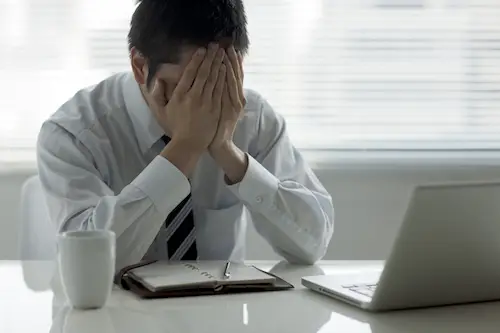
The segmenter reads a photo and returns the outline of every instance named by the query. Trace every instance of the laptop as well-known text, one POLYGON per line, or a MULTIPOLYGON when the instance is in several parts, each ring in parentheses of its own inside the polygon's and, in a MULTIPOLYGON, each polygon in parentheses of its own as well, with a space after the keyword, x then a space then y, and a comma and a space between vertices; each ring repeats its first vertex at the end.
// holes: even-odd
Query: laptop
POLYGON ((384 311, 500 300, 500 183, 490 183, 435 184, 416 187, 412 194, 400 229, 384 266, 379 271, 361 272, 354 275, 340 274, 302 277, 302 286, 369 311, 384 311))

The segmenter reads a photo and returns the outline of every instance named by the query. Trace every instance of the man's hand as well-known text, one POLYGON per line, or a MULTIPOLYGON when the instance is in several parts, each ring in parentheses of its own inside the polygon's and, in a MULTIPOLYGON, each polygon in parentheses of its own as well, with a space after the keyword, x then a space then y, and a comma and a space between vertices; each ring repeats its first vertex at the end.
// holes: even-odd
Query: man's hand
POLYGON ((169 101, 165 101, 165 90, 164 83, 160 80, 156 80, 153 90, 153 97, 157 106, 153 109, 160 124, 167 134, 171 135, 171 141, 161 154, 168 159, 188 176, 195 166, 199 157, 207 148, 214 138, 220 118, 224 83, 226 78, 226 67, 223 63, 224 55, 224 50, 215 45, 211 45, 207 51, 201 49, 196 52, 187 66, 169 101))
POLYGON ((239 149, 233 142, 233 135, 238 121, 243 115, 245 103, 243 88, 243 78, 242 57, 236 53, 234 47, 230 47, 226 52, 226 56, 223 61, 226 66, 226 79, 222 99, 222 108, 216 134, 208 148, 209 152, 212 157, 225 173, 227 183, 237 183, 242 180, 247 170, 248 162, 246 154, 239 149))
MULTIPOLYGON (((157 112, 157 116, 163 129, 171 136, 171 140, 189 143, 190 147, 199 151, 204 151, 212 141, 215 135, 221 111, 222 96, 225 77, 225 64, 223 66, 224 50, 212 45, 207 51, 200 49, 194 54, 190 62, 186 67, 180 80, 174 91, 171 99, 161 108, 157 112)), ((160 80, 156 80, 153 90, 153 97, 158 104, 165 103, 165 90, 164 83, 160 80)))
POLYGON ((242 57, 236 53, 235 49, 231 46, 226 52, 226 56, 223 62, 226 67, 226 79, 222 99, 222 107, 217 132, 209 147, 210 153, 214 153, 217 150, 219 150, 231 143, 232 141, 235 128, 238 121, 243 114, 245 103, 243 88, 243 80, 242 57))

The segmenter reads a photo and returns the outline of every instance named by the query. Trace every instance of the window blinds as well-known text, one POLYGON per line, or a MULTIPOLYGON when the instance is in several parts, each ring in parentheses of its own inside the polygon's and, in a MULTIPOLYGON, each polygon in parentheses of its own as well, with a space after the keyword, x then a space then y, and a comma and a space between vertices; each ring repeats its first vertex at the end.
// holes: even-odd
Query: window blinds
MULTIPOLYGON (((500 1, 468 0, 246 0, 251 45, 249 55, 245 61, 245 86, 261 93, 287 120, 289 134, 297 147, 307 150, 491 150, 500 148, 500 21, 500 1)), ((109 75, 129 68, 126 40, 130 16, 134 8, 133 0, 0 0, 0 110, 0 149, 13 151, 33 148, 40 124, 79 88, 95 83, 109 75)))

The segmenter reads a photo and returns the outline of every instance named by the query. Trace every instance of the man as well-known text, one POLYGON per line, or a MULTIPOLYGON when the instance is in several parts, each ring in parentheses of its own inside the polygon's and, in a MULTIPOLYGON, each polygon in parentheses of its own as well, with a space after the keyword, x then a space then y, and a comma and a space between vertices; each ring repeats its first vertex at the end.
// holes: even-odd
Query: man
POLYGON ((288 138, 284 121, 258 93, 242 89, 243 77, 242 62, 249 45, 244 8, 241 0, 142 0, 132 17, 129 39, 132 72, 115 75, 92 87, 80 91, 57 111, 42 127, 38 141, 39 174, 47 198, 50 215, 60 231, 79 229, 111 229, 117 236, 117 269, 145 258, 177 260, 244 260, 248 211, 257 231, 281 255, 290 262, 312 264, 324 255, 333 232, 333 210, 331 198, 288 138))

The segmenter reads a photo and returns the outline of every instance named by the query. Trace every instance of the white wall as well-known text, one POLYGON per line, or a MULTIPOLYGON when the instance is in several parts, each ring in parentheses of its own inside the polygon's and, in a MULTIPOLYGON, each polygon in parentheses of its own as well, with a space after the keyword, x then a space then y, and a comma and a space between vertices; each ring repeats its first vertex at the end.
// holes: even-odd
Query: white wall
MULTIPOLYGON (((335 233, 326 257, 328 259, 382 259, 386 257, 396 233, 414 185, 432 182, 483 180, 500 179, 500 166, 455 166, 451 167, 405 166, 400 167, 388 165, 375 167, 361 166, 354 167, 343 165, 336 168, 317 170, 317 174, 332 195, 336 210, 335 233)), ((0 174, 0 259, 16 259, 19 194, 22 182, 33 172, 21 172, 4 172, 0 174)), ((248 236, 248 259, 267 259, 276 258, 269 246, 252 229, 248 236)))

